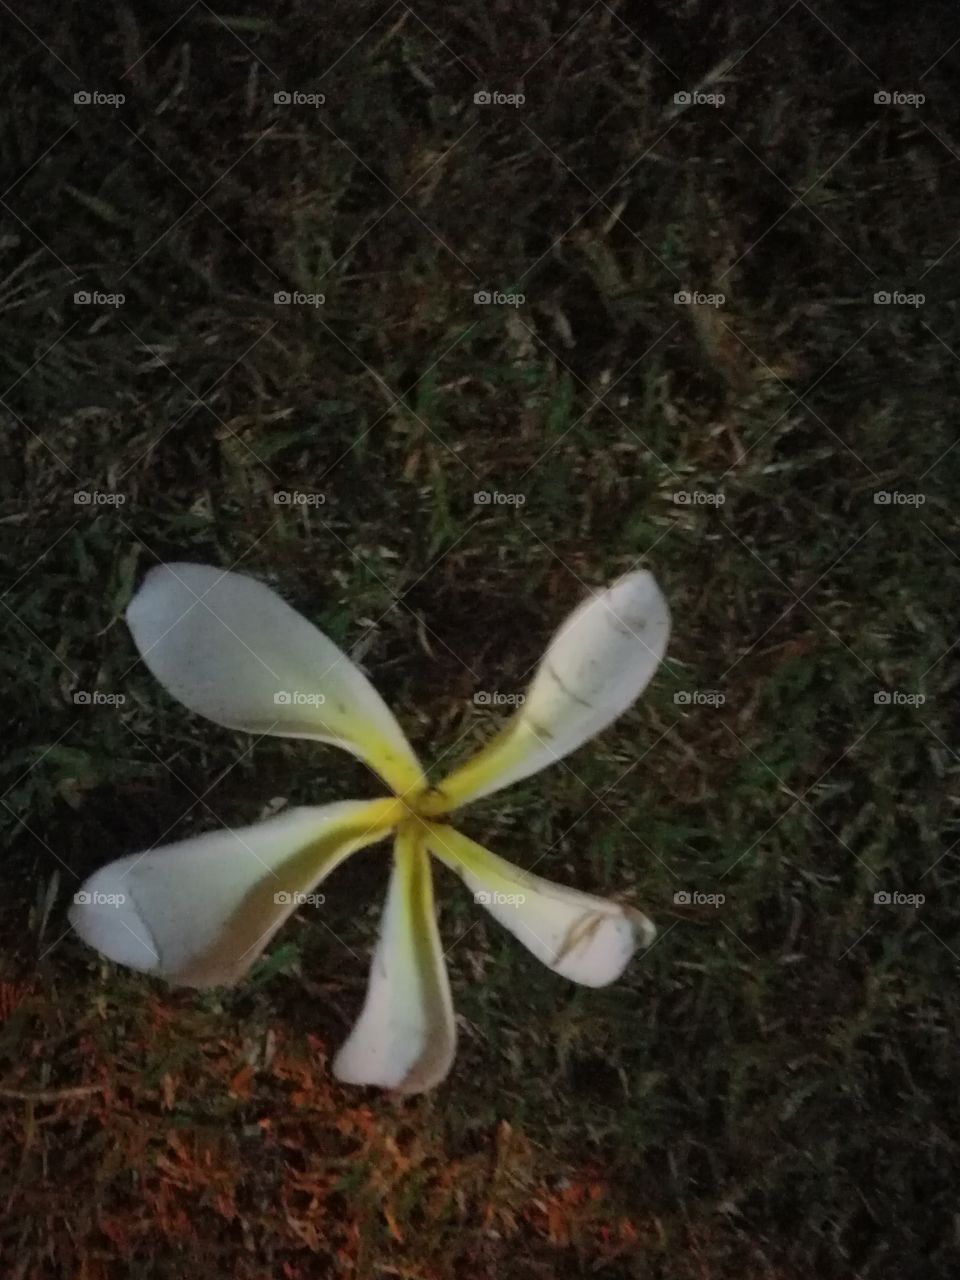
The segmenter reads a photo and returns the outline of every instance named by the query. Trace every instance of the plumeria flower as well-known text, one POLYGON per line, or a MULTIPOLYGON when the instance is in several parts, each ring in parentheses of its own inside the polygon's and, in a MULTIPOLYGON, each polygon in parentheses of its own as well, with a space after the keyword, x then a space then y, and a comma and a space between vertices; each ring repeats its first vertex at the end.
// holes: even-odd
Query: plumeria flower
POLYGON ((208 833, 118 859, 93 874, 75 897, 70 919, 79 936, 109 959, 182 985, 202 988, 239 982, 298 905, 351 854, 392 834, 395 843, 391 877, 363 1010, 332 1068, 340 1080, 414 1093, 436 1085, 452 1067, 456 1035, 450 987, 435 918, 430 854, 457 873, 490 913, 541 961, 566 979, 597 987, 617 980, 637 946, 652 943, 655 927, 639 910, 546 881, 504 860, 450 826, 449 814, 567 756, 624 712, 649 682, 665 650, 670 626, 668 607, 650 572, 633 571, 579 605, 551 640, 522 704, 492 742, 432 786, 399 724, 366 677, 337 646, 264 584, 242 575, 184 562, 152 568, 125 615, 140 653, 153 675, 189 709, 231 729, 334 743, 364 760, 390 788, 390 797, 298 807, 251 826, 208 833))

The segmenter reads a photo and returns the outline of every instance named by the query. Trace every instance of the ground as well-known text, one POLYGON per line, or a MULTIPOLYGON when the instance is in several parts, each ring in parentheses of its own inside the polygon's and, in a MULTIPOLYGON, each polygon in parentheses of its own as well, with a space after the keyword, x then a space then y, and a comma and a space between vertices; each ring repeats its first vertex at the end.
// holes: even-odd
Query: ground
POLYGON ((960 133, 955 110, 960 31, 954 8, 791 3, 395 4, 39 4, 3 6, 0 244, 0 559, 6 752, 0 765, 6 878, 0 909, 0 1270, 15 1280, 327 1277, 728 1280, 956 1275, 957 687, 960 133), (638 565, 656 573, 675 618, 668 658, 636 709, 563 763, 468 810, 463 827, 502 855, 554 879, 637 904, 659 924, 659 939, 611 988, 578 989, 537 964, 441 869, 436 885, 461 1034, 454 1072, 433 1094, 401 1100, 336 1084, 328 1064, 360 1007, 389 863, 386 844, 358 855, 329 880, 324 911, 299 911, 246 984, 199 996, 105 964, 70 932, 65 912, 83 877, 111 858, 291 804, 378 794, 367 769, 333 748, 219 730, 172 701, 140 663, 122 615, 145 570, 169 558, 211 563, 265 579, 362 662, 428 761, 461 759, 505 720, 528 675, 554 628, 587 591, 638 565))

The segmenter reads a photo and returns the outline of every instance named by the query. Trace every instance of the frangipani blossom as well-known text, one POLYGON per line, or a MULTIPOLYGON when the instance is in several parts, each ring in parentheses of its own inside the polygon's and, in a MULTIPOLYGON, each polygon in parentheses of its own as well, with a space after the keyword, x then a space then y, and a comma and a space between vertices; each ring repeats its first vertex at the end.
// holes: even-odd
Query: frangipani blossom
POLYGON ((363 759, 391 789, 388 798, 298 807, 251 826, 208 833, 116 860, 93 874, 76 896, 70 921, 84 940, 111 960, 185 986, 206 987, 239 982, 300 902, 353 852, 393 835, 393 868, 363 1011, 333 1065, 340 1080, 416 1093, 434 1086, 448 1074, 455 1052, 455 1019, 433 900, 430 854, 456 872, 490 913, 541 961, 563 977, 595 987, 618 979, 637 945, 648 946, 656 934, 653 924, 634 908, 548 882, 502 859, 454 829, 447 819, 455 809, 538 771, 576 749, 626 710, 649 682, 665 651, 670 625, 668 608, 651 574, 637 570, 590 597, 571 614, 549 644, 522 705, 491 743, 433 787, 396 720, 365 676, 338 647, 266 586, 245 576, 201 565, 176 563, 153 568, 127 610, 127 620, 140 654, 155 677, 188 708, 232 729, 335 743, 363 759))

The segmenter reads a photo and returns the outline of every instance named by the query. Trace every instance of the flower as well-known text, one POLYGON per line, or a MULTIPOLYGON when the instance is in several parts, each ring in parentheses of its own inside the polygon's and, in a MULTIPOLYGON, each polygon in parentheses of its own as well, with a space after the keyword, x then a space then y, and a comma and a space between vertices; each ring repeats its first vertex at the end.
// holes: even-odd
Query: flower
POLYGON ((433 1087, 448 1074, 455 1052, 455 1024, 449 982, 435 919, 430 853, 457 873, 492 915, 549 968, 572 981, 599 987, 618 979, 638 944, 648 946, 656 932, 641 911, 549 882, 496 856, 449 825, 453 810, 539 771, 593 737, 627 709, 651 679, 666 647, 670 624, 668 607, 650 572, 633 571, 579 605, 551 640, 524 700, 501 731, 479 753, 432 786, 398 723, 365 675, 331 641, 268 587, 244 575, 186 562, 152 568, 125 615, 139 652, 155 677, 187 708, 231 729, 334 743, 363 759, 391 789, 389 798, 298 807, 252 826, 209 833, 121 858, 95 872, 75 897, 70 920, 83 940, 115 962, 188 986, 206 987, 239 982, 297 906, 349 855, 393 833, 395 857, 363 1011, 332 1066, 338 1079, 413 1093, 433 1087))

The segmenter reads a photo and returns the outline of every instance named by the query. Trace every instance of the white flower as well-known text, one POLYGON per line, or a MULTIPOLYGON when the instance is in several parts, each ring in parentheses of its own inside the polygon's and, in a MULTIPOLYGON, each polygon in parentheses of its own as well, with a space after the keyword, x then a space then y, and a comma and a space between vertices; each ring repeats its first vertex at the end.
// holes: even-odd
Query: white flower
POLYGON ((431 1088, 449 1072, 455 1049, 455 1026, 449 983, 435 920, 430 853, 459 874, 478 900, 540 960, 562 976, 593 987, 617 980, 638 944, 650 945, 655 927, 640 911, 543 880, 505 861, 455 830, 446 819, 452 811, 550 765, 602 730, 631 704, 651 679, 667 645, 670 612, 650 573, 632 572, 579 605, 553 637, 522 705, 492 742, 433 787, 394 717, 365 676, 331 641, 264 585, 243 575, 177 562, 152 569, 126 615, 138 650, 155 677, 188 708, 232 729, 335 743, 363 759, 392 790, 389 798, 296 808, 250 827, 214 832, 119 859, 90 876, 70 913, 79 936, 110 959, 191 987, 231 984, 241 979, 297 905, 353 852, 394 834, 393 870, 363 1012, 333 1066, 340 1080, 413 1092, 431 1088))

